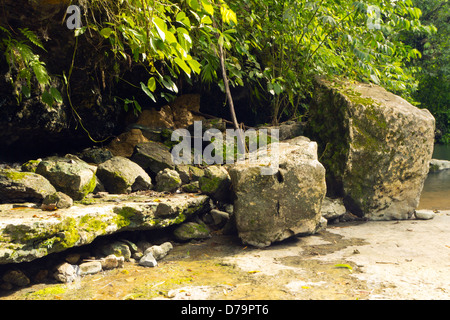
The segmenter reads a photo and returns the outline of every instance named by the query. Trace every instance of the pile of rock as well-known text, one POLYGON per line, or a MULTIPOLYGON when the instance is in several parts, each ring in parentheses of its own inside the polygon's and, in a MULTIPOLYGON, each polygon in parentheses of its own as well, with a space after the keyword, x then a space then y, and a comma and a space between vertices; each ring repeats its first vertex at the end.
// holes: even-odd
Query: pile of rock
POLYGON ((34 283, 42 283, 50 281, 55 281, 65 283, 71 283, 84 276, 98 273, 118 268, 123 268, 125 261, 137 263, 142 266, 147 267, 153 267, 157 266, 157 261, 164 259, 173 247, 171 242, 165 242, 160 245, 152 245, 146 241, 140 241, 136 243, 123 239, 97 246, 93 248, 94 255, 87 251, 74 252, 66 254, 60 254, 57 258, 53 258, 54 262, 51 265, 32 268, 28 267, 22 268, 18 267, 10 268, 0 275, 0 289, 6 290, 10 290, 17 287, 24 287, 34 283))

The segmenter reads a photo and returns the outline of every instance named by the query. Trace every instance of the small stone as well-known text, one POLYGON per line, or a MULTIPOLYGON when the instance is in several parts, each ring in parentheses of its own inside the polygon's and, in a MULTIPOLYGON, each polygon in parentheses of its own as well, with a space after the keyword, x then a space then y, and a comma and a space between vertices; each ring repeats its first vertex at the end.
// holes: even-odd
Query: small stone
POLYGON ((153 267, 157 266, 157 262, 153 255, 151 251, 148 251, 139 261, 139 265, 146 267, 153 267))
POLYGON ((434 218, 436 214, 431 210, 417 210, 415 213, 415 215, 416 219, 423 220, 429 220, 434 218))
POLYGON ((90 262, 86 262, 79 265, 80 270, 80 274, 83 275, 94 274, 102 271, 102 265, 100 261, 88 261, 90 262))
POLYGON ((73 264, 71 265, 77 264, 77 263, 79 260, 81 256, 80 254, 76 253, 70 253, 72 254, 68 254, 65 259, 68 263, 73 264))
POLYGON ((170 242, 166 242, 159 246, 157 245, 155 245, 149 248, 144 252, 144 257, 147 253, 151 252, 154 258, 158 261, 165 257, 168 253, 173 247, 171 243, 170 242))
POLYGON ((55 273, 54 271, 54 278, 59 281, 63 283, 69 283, 74 281, 78 278, 79 274, 80 271, 78 266, 69 264, 70 263, 65 262, 57 266, 55 273))
POLYGON ((186 184, 182 186, 182 191, 188 193, 196 193, 200 191, 199 182, 200 181, 193 181, 193 182, 186 184))
POLYGON ((204 239, 209 237, 210 236, 210 232, 207 226, 203 224, 192 222, 186 222, 188 223, 184 223, 178 227, 174 230, 174 235, 177 240, 182 241, 186 241, 196 239, 204 239))
POLYGON ((121 256, 124 257, 125 261, 129 261, 131 257, 131 251, 128 245, 120 241, 117 241, 106 245, 101 248, 101 251, 107 256, 111 254, 113 254, 119 257, 121 256))
POLYGON ((230 217, 228 213, 226 212, 215 209, 214 209, 210 211, 210 214, 212 218, 215 225, 220 226, 224 224, 228 221, 230 217))
POLYGON ((10 270, 5 273, 2 278, 4 282, 10 283, 13 285, 22 287, 26 286, 30 284, 30 280, 29 279, 22 271, 18 270, 10 270))
POLYGON ((145 252, 148 248, 152 246, 152 244, 147 241, 143 240, 139 241, 137 243, 138 248, 143 252, 145 252))
POLYGON ((119 263, 118 259, 119 258, 112 254, 106 257, 102 259, 101 258, 101 263, 102 269, 107 270, 113 269, 118 267, 119 263))
POLYGON ((52 194, 46 196, 43 200, 43 206, 48 205, 54 205, 59 209, 70 208, 73 204, 73 199, 69 196, 62 192, 59 192, 59 191, 52 194))
POLYGON ((13 289, 13 285, 10 283, 6 282, 2 282, 0 285, 0 289, 7 291, 8 291, 13 289))
POLYGON ((33 281, 36 283, 44 282, 48 275, 48 270, 44 269, 40 270, 39 270, 35 276, 34 275, 33 281))
POLYGON ((156 177, 156 190, 160 192, 173 192, 177 190, 181 185, 182 181, 177 171, 170 169, 166 168, 158 173, 156 177))

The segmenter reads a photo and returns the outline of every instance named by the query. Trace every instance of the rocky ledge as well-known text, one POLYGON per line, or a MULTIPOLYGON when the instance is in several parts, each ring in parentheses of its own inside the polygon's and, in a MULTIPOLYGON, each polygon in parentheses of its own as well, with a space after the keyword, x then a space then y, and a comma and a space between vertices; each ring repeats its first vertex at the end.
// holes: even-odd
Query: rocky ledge
POLYGON ((148 191, 129 195, 114 195, 106 194, 99 198, 91 197, 75 203, 70 208, 47 211, 33 203, 26 203, 18 205, 0 204, 0 264, 27 262, 55 252, 60 252, 69 248, 89 244, 97 237, 123 231, 158 229, 183 222, 191 216, 209 209, 209 196, 197 194, 177 194, 169 196, 148 191))

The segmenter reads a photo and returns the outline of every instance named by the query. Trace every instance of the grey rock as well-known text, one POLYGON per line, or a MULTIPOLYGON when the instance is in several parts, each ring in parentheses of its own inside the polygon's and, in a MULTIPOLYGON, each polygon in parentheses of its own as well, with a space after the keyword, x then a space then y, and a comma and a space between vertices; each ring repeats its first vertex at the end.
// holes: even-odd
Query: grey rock
POLYGON ((225 202, 229 202, 231 193, 230 191, 231 187, 231 182, 230 177, 227 171, 223 166, 217 165, 213 165, 207 167, 204 171, 204 175, 199 178, 199 185, 201 192, 210 196, 214 199, 218 201, 225 202))
POLYGON ((41 158, 34 160, 30 160, 26 162, 21 165, 21 171, 26 172, 31 172, 35 173, 37 167, 42 160, 43 159, 39 159, 41 158))
POLYGON ((63 283, 70 283, 74 281, 79 277, 80 273, 79 267, 75 265, 72 265, 66 262, 64 262, 56 267, 56 270, 53 275, 56 280, 63 283))
POLYGON ((274 242, 283 240, 296 235, 314 234, 317 230, 321 219, 320 209, 326 192, 325 169, 317 159, 317 144, 304 137, 299 137, 272 146, 272 155, 262 150, 258 151, 256 160, 246 163, 237 163, 230 167, 229 171, 235 195, 234 208, 234 217, 239 237, 244 243, 259 247, 265 247, 270 245, 274 242), (273 156, 278 155, 278 166, 274 167, 273 156))
POLYGON ((211 216, 213 224, 219 227, 222 227, 230 218, 230 217, 229 213, 215 209, 211 210, 209 213, 210 217, 211 216))
POLYGON ((96 167, 88 164, 75 156, 71 155, 67 155, 64 157, 52 157, 44 159, 40 162, 36 169, 36 173, 41 175, 48 179, 53 186, 58 190, 68 195, 75 200, 80 200, 93 191, 96 185, 96 177, 95 175, 96 167))
POLYGON ((141 190, 148 190, 152 188, 152 182, 150 176, 136 163, 124 157, 116 156, 99 165, 97 170, 97 174, 107 192, 115 194, 123 194, 141 190))
POLYGON ((124 261, 129 261, 131 257, 131 252, 130 247, 125 243, 120 241, 116 241, 102 246, 101 249, 102 253, 107 256, 112 254, 117 256, 118 257, 122 257, 126 260, 124 261))
POLYGON ((42 204, 45 205, 54 205, 59 209, 70 208, 73 204, 73 199, 69 196, 62 192, 59 191, 52 194, 47 195, 43 200, 42 204))
POLYGON ((112 152, 109 150, 104 148, 92 147, 93 148, 88 148, 82 151, 79 155, 80 158, 85 161, 89 163, 98 164, 100 164, 112 158, 113 156, 112 152))
POLYGON ((108 270, 116 268, 120 268, 123 267, 124 263, 125 260, 123 256, 117 257, 116 255, 112 254, 111 254, 100 260, 101 266, 103 270, 108 270))
POLYGON ((182 241, 187 241, 192 240, 210 238, 210 230, 205 224, 193 222, 186 222, 175 228, 173 234, 177 240, 182 241))
POLYGON ((20 270, 9 270, 4 274, 2 278, 3 280, 4 281, 13 285, 22 287, 26 286, 30 284, 30 279, 20 270))
POLYGON ((73 265, 78 264, 76 263, 80 260, 81 256, 79 253, 70 253, 72 254, 68 254, 65 258, 66 262, 73 265))
POLYGON ((199 181, 193 181, 193 182, 183 185, 181 188, 183 192, 192 193, 198 193, 200 190, 199 181))
POLYGON ((0 203, 33 202, 41 202, 47 195, 55 193, 57 191, 46 178, 38 174, 30 172, 22 172, 11 169, 0 170, 0 203))
POLYGON ((346 209, 344 205, 343 200, 340 198, 333 199, 328 197, 325 197, 324 201, 323 201, 321 209, 321 213, 324 218, 328 220, 333 220, 338 218, 342 216, 346 213, 346 209))
POLYGON ((182 182, 180 177, 177 171, 170 169, 166 168, 158 173, 156 177, 156 190, 160 192, 174 192, 181 186, 182 182))
MULTIPOLYGON (((139 195, 125 196, 109 195, 102 199, 92 198, 94 205, 80 203, 67 209, 60 209, 50 216, 41 211, 34 214, 30 211, 30 207, 36 208, 34 203, 19 206, 12 210, 13 204, 0 204, 0 264, 27 262, 43 257, 49 254, 88 244, 102 236, 116 234, 126 231, 163 229, 173 225, 179 224, 197 214, 202 214, 210 210, 209 198, 204 195, 189 196, 185 194, 175 194, 170 197, 160 197, 156 203, 146 195, 139 195), (170 216, 157 217, 155 213, 158 205, 165 203, 170 216), (48 216, 43 220, 42 215, 48 216)), ((130 252, 128 245, 121 243, 130 252)))
POLYGON ((90 262, 85 262, 80 264, 79 266, 80 270, 80 275, 96 274, 97 273, 102 271, 102 263, 99 261, 88 261, 90 262))
POLYGON ((416 108, 405 100, 389 92, 380 86, 340 81, 336 79, 332 81, 316 78, 314 100, 310 106, 307 131, 307 135, 318 143, 321 162, 326 167, 328 194, 332 196, 342 196, 347 210, 360 217, 370 220, 394 220, 410 219, 419 203, 420 197, 428 171, 434 145, 435 119, 427 109, 416 108))
POLYGON ((171 243, 170 242, 166 242, 158 246, 159 245, 156 245, 152 246, 145 250, 144 255, 144 257, 147 253, 151 252, 154 258, 158 261, 165 257, 172 248, 173 250, 173 247, 171 243))
POLYGON ((444 170, 449 170, 450 168, 450 161, 446 160, 431 159, 430 164, 429 172, 436 172, 444 170))
POLYGON ((154 257, 151 251, 148 251, 139 261, 139 265, 146 267, 156 267, 158 263, 157 264, 157 260, 154 257))
POLYGON ((136 146, 133 154, 131 160, 135 162, 145 169, 150 171, 155 175, 162 170, 167 169, 165 168, 173 169, 175 168, 169 148, 162 143, 150 141, 150 142, 141 143, 136 146))
POLYGON ((436 213, 431 210, 417 210, 416 209, 415 214, 416 219, 423 220, 428 220, 433 219, 436 215, 436 213))

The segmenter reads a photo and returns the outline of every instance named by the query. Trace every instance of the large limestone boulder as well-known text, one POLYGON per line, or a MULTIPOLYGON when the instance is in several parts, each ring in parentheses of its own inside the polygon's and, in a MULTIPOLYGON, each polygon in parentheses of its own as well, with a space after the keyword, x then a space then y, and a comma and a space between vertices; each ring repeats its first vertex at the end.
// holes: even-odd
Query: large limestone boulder
POLYGON ((403 99, 378 86, 356 83, 349 83, 337 81, 332 82, 321 79, 316 79, 315 99, 310 108, 310 117, 307 131, 309 136, 318 142, 321 161, 327 170, 327 182, 330 195, 344 198, 344 202, 348 210, 354 214, 373 220, 406 219, 411 217, 418 205, 420 196, 428 171, 433 149, 435 121, 429 110, 416 108, 403 99))
POLYGON ((80 200, 93 191, 96 185, 96 167, 88 164, 77 157, 72 155, 67 155, 64 157, 49 157, 40 162, 36 169, 36 173, 41 175, 48 179, 57 191, 61 191, 69 196, 74 200, 80 200))
POLYGON ((152 182, 150 177, 139 165, 124 157, 117 156, 106 161, 98 166, 97 175, 107 191, 114 194, 122 194, 142 190, 148 190, 152 188, 152 182))
POLYGON ((48 195, 55 193, 56 189, 52 186, 48 180, 42 176, 38 174, 30 172, 22 172, 11 169, 0 170, 0 203, 31 202, 41 202, 48 195))
POLYGON ((148 141, 150 142, 141 143, 137 145, 131 158, 131 160, 135 162, 150 173, 150 174, 155 175, 159 172, 167 168, 172 169, 175 167, 173 162, 171 153, 169 148, 163 144, 158 142, 148 141))
POLYGON ((265 247, 276 241, 280 241, 295 235, 304 234, 314 234, 320 226, 321 214, 321 205, 326 193, 325 170, 321 163, 317 160, 317 144, 304 137, 300 137, 278 144, 279 168, 270 175, 262 175, 263 163, 269 163, 270 155, 262 156, 256 161, 245 163, 237 163, 229 168, 229 172, 235 196, 234 205, 234 213, 239 237, 244 243, 260 247, 265 247))

